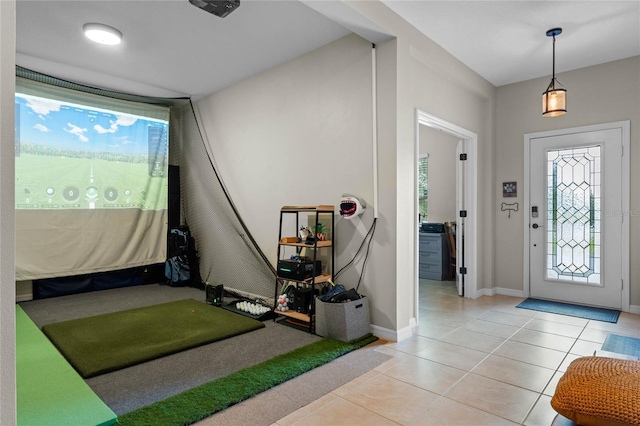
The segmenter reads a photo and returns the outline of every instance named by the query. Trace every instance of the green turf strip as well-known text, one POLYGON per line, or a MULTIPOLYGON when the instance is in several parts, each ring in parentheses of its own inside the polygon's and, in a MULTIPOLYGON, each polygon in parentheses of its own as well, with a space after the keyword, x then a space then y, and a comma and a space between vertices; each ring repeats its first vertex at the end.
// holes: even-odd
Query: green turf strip
POLYGON ((98 397, 61 355, 26 314, 19 305, 16 305, 16 372, 17 426, 39 426, 99 425, 106 426, 117 422, 116 416, 98 397))
POLYGON ((123 415, 119 417, 119 424, 126 426, 185 425, 194 423, 231 406, 256 395, 297 376, 329 362, 344 354, 377 340, 376 336, 368 335, 356 341, 347 343, 329 339, 324 339, 221 378, 123 415))
POLYGON ((177 301, 46 325, 41 329, 79 373, 86 378, 113 371, 195 347, 251 331, 265 326, 262 322, 192 299, 177 301))

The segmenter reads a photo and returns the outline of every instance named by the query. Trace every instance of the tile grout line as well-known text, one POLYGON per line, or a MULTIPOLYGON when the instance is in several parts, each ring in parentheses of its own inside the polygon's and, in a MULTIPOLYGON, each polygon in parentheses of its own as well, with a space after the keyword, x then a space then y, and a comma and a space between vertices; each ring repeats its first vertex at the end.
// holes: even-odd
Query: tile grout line
MULTIPOLYGON (((544 386, 534 402, 528 410, 521 423, 524 425, 534 409, 540 400, 541 396, 544 395, 544 391, 551 382, 556 374, 558 373, 560 368, 571 352, 571 350, 575 345, 578 340, 589 324, 590 320, 587 320, 581 331, 575 339, 573 344, 567 351, 564 356, 562 360, 555 369, 554 373, 544 386)), ((537 318, 537 314, 534 318, 537 318)))
MULTIPOLYGON (((440 398, 446 398, 446 394, 455 386, 461 382, 466 377, 474 371, 480 364, 486 360, 515 335, 521 331, 526 329, 527 331, 526 325, 532 322, 533 320, 538 319, 542 321, 548 321, 537 316, 541 315, 538 313, 532 317, 527 321, 508 337, 499 345, 489 353, 481 360, 477 363, 459 379, 455 382, 440 395, 438 397, 433 403, 437 402, 440 398)), ((569 349, 566 351, 562 360, 554 370, 554 372, 551 377, 544 386, 540 392, 532 391, 538 394, 535 400, 525 414, 520 424, 524 424, 524 423, 530 415, 533 409, 539 401, 541 396, 544 395, 544 391, 549 384, 553 379, 554 376, 559 372, 559 368, 571 352, 571 350, 575 345, 578 340, 589 324, 590 320, 587 321, 578 335, 569 349)), ((471 322, 477 320, 482 320, 482 316, 483 316, 490 312, 495 310, 490 309, 478 317, 474 318, 471 322)), ((444 335, 443 338, 463 328, 464 325, 458 327, 454 330, 444 335)), ((500 311, 494 311, 502 314, 513 315, 500 311)), ((495 379, 488 378, 502 383, 509 384, 495 379)), ((530 391, 532 390, 525 388, 521 388, 530 391)), ((529 329, 533 331, 539 331, 534 329, 529 329)), ((558 336, 567 337, 569 336, 558 335, 558 336)), ((494 413, 490 413, 488 414, 497 415, 494 413)), ((476 406, 472 408, 478 409, 476 406)), ((440 339, 432 339, 435 340, 442 340, 440 339)), ((522 343, 528 344, 525 342, 519 342, 522 343)), ((514 386, 519 387, 521 386, 511 385, 514 386)), ((552 333, 547 333, 550 334, 556 334, 552 333)), ((493 321, 485 320, 491 322, 493 321)), ((510 421, 510 419, 505 419, 510 421)))
MULTIPOLYGON (((464 372, 463 376, 458 379, 441 394, 436 394, 438 396, 430 405, 430 406, 434 404, 443 398, 450 399, 458 403, 465 405, 494 416, 502 418, 509 421, 513 421, 498 415, 464 403, 450 398, 447 398, 446 395, 452 388, 458 384, 474 370, 474 369, 488 358, 497 350, 503 345, 512 337, 520 331, 535 318, 538 316, 536 315, 532 317, 514 332, 499 345, 478 362, 468 371, 464 372)), ((461 329, 463 329, 464 325, 456 327, 456 329, 446 334, 440 339, 429 339, 431 340, 442 341, 441 339, 461 329)), ((489 309, 479 316, 474 318, 470 321, 466 322, 468 323, 481 319, 481 317, 489 312, 493 311, 493 309, 489 309)), ((435 394, 435 392, 429 391, 413 384, 401 381, 408 384, 435 394)), ((403 352, 411 356, 422 359, 422 358, 414 354, 403 352)), ((447 367, 455 368, 461 371, 464 371, 455 367, 449 366, 447 367)), ((435 361, 427 360, 435 363, 442 364, 435 361)), ((525 418, 529 412, 530 411, 526 411, 525 418)), ((386 376, 393 379, 398 380, 390 376, 386 376)), ((505 313, 498 311, 494 311, 501 313, 505 313)), ((491 337, 497 337, 496 335, 491 337)), ((447 341, 442 343, 448 343, 447 341)), ((460 346, 453 344, 451 345, 460 346)))
MULTIPOLYGON (((461 378, 457 380, 440 395, 414 384, 398 379, 387 374, 389 369, 382 371, 376 371, 376 376, 381 375, 394 380, 401 382, 430 393, 436 396, 435 400, 426 406, 426 411, 431 410, 431 406, 444 398, 449 400, 494 416, 505 419, 512 423, 513 421, 497 414, 477 408, 471 405, 446 397, 453 387, 457 385, 465 378, 475 370, 492 355, 501 356, 495 354, 499 349, 504 346, 507 341, 511 341, 524 344, 529 344, 533 346, 547 349, 551 349, 544 346, 535 345, 527 342, 515 340, 511 340, 515 335, 523 330, 528 330, 552 335, 556 335, 555 333, 526 328, 532 321, 536 320, 548 322, 554 322, 538 316, 542 313, 538 313, 530 318, 507 338, 486 334, 488 336, 496 337, 504 339, 500 344, 488 353, 478 362, 472 367, 468 371, 458 368, 457 369, 464 373, 461 378)), ((540 401, 545 390, 553 380, 554 376, 560 372, 560 368, 570 355, 574 355, 583 356, 578 354, 571 354, 571 352, 576 346, 585 332, 593 322, 591 320, 587 320, 576 337, 567 336, 560 334, 556 336, 569 337, 575 339, 568 349, 564 351, 558 351, 565 353, 559 364, 553 369, 548 369, 554 371, 551 377, 539 392, 534 392, 538 394, 529 408, 520 424, 524 424, 530 417, 535 407, 540 401)), ((436 338, 413 334, 419 339, 426 339, 428 345, 430 341, 445 343, 449 345, 456 346, 463 348, 468 348, 455 343, 445 342, 442 340, 453 333, 461 330, 472 331, 465 328, 468 324, 478 320, 493 322, 487 319, 483 320, 482 317, 493 311, 503 314, 514 315, 507 312, 500 311, 498 306, 486 307, 477 306, 482 313, 476 316, 476 314, 465 319, 465 321, 462 325, 455 327, 450 331, 436 338)), ((413 353, 395 349, 390 349, 405 358, 399 359, 398 364, 410 359, 423 359, 452 368, 456 368, 452 366, 423 358, 416 355, 426 348, 422 348, 413 353)), ((398 422, 392 420, 385 416, 360 405, 356 404, 357 406, 397 424, 398 422)), ((444 310, 438 309, 432 309, 436 314, 447 314, 444 310)), ((338 395, 333 394, 335 398, 339 398, 344 401, 351 403, 351 401, 338 395)), ((532 365, 538 364, 529 363, 512 358, 504 357, 506 358, 532 365)), ((459 314, 465 317, 464 310, 465 306, 460 306, 461 312, 459 314)), ((486 378, 502 383, 509 384, 506 382, 488 377, 486 378)), ((421 344, 425 342, 417 341, 416 349, 420 348, 421 344)), ((473 332, 480 335, 485 335, 485 333, 479 332, 473 332)), ((603 330, 609 334, 615 331, 603 330)), ((520 386, 512 385, 522 389, 529 390, 520 386)), ((496 322, 496 324, 509 325, 509 324, 496 322)), ((447 294, 443 292, 437 292, 437 294, 447 294)), ((417 417, 412 417, 411 422, 417 417)), ((455 315, 455 313, 448 313, 450 315, 455 315)), ((591 340, 586 340, 586 342, 591 342, 591 340)), ((453 308, 457 307, 453 304, 453 308)), ((598 344, 601 342, 593 342, 598 344)), ((412 350, 410 348, 404 350, 412 350)))

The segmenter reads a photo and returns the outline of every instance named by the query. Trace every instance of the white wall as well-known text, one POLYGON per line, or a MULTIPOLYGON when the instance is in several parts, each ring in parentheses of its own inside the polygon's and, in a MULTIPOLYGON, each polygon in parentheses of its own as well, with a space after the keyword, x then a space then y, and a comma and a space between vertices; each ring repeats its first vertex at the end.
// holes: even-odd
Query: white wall
MULTIPOLYGON (((219 171, 242 217, 262 250, 275 266, 280 208, 285 205, 333 205, 337 207, 343 193, 351 193, 363 199, 368 205, 364 215, 355 220, 342 220, 336 215, 335 245, 337 270, 346 264, 355 253, 373 220, 373 171, 371 94, 372 78, 371 43, 355 35, 350 35, 315 51, 198 101, 197 106, 219 171)), ((367 272, 359 290, 370 298, 372 321, 383 328, 395 329, 395 323, 385 312, 393 312, 393 268, 377 271, 382 262, 382 248, 373 247, 367 272), (377 281, 380 276, 388 278, 377 281)), ((343 272, 338 282, 348 287, 356 287, 361 263, 357 262, 354 267, 343 272)), ((377 238, 388 239, 386 225, 381 225, 376 232, 377 238)), ((382 212, 380 222, 386 221, 386 213, 382 212)))
POLYGON ((15 81, 15 0, 0 1, 0 170, 0 238, 0 317, 0 425, 16 425, 15 364, 15 321, 14 226, 14 143, 15 81))
MULTIPOLYGON (((219 170, 239 211, 263 251, 274 261, 278 228, 278 213, 281 206, 295 204, 337 204, 342 193, 348 192, 364 198, 370 206, 361 221, 337 221, 336 232, 338 268, 351 258, 372 221, 373 175, 371 143, 371 44, 357 36, 351 35, 286 64, 249 79, 199 101, 197 105, 219 170)), ((398 338, 406 337, 416 313, 417 247, 415 224, 416 167, 415 112, 416 108, 478 133, 481 153, 480 199, 491 199, 493 154, 492 145, 493 99, 495 88, 394 14, 381 2, 356 2, 346 4, 399 38, 377 46, 378 140, 378 222, 372 250, 361 291, 370 298, 374 330, 394 332, 398 338)), ((478 212, 484 244, 481 257, 480 286, 490 286, 492 274, 492 219, 486 210, 493 204, 482 201, 478 212)), ((339 282, 354 287, 360 267, 346 272, 339 282)))
MULTIPOLYGON (((479 149, 478 197, 479 201, 478 211, 468 212, 475 215, 478 221, 479 240, 484 244, 478 251, 478 288, 491 286, 492 280, 493 229, 491 212, 487 200, 492 197, 491 191, 493 152, 493 120, 495 88, 440 47, 390 11, 382 3, 353 1, 348 4, 397 36, 397 105, 395 150, 396 196, 396 279, 397 315, 398 330, 403 330, 412 323, 417 314, 415 310, 417 293, 417 234, 415 230, 416 194, 416 160, 417 156, 415 114, 416 109, 440 118, 477 134, 479 149)), ((480 295, 467 293, 471 298, 480 295)))
POLYGON ((419 133, 419 157, 428 156, 428 207, 427 214, 429 222, 441 223, 449 221, 456 221, 456 151, 458 139, 451 135, 420 124, 419 133))
MULTIPOLYGON (((502 181, 518 181, 518 197, 508 200, 523 205, 522 189, 524 182, 523 170, 524 152, 523 134, 625 120, 631 120, 631 181, 631 193, 630 204, 632 212, 640 212, 640 170, 633 165, 640 162, 640 56, 559 74, 557 78, 568 91, 567 113, 561 117, 545 118, 541 116, 541 93, 548 84, 550 76, 497 88, 496 131, 496 156, 495 183, 492 189, 500 197, 493 206, 496 222, 496 250, 494 262, 510 267, 496 267, 495 286, 504 291, 522 291, 523 251, 523 225, 528 213, 521 210, 511 214, 511 220, 500 209, 502 181)), ((640 252, 640 217, 636 214, 629 217, 630 223, 631 291, 630 302, 640 313, 640 263, 634 261, 640 252)))
POLYGON ((350 192, 368 201, 372 200, 371 153, 371 73, 370 44, 357 36, 352 35, 203 99, 197 103, 218 169, 233 199, 257 241, 269 258, 274 260, 277 247, 279 209, 284 205, 337 205, 343 192, 350 192))

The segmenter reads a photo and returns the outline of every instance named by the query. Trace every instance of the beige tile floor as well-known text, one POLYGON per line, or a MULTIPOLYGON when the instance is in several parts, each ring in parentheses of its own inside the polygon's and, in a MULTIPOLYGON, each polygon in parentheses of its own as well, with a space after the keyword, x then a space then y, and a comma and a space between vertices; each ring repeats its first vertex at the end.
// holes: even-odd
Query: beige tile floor
POLYGON ((482 297, 474 300, 457 297, 455 282, 420 281, 420 320, 413 336, 401 342, 381 345, 378 350, 394 357, 373 370, 276 422, 274 426, 331 425, 510 425, 517 424, 550 426, 555 415, 550 403, 556 384, 571 361, 600 349, 609 331, 640 338, 640 315, 622 313, 617 324, 594 321, 515 308, 522 298, 503 296, 482 297))

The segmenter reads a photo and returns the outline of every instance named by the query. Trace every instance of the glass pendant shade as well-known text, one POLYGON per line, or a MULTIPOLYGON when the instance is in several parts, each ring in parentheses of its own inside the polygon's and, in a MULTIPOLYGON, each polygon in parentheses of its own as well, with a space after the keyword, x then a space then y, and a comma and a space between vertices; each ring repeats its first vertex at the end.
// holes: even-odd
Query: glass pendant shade
POLYGON ((554 117, 562 115, 566 113, 566 90, 563 88, 556 88, 553 80, 547 89, 542 95, 542 104, 543 116, 548 117, 554 117))
POLYGON ((550 83, 542 95, 542 113, 543 117, 555 117, 560 116, 566 113, 566 91, 563 86, 559 83, 555 77, 555 45, 556 37, 562 33, 562 28, 554 28, 547 31, 546 34, 549 37, 553 37, 553 55, 552 78, 550 83))

